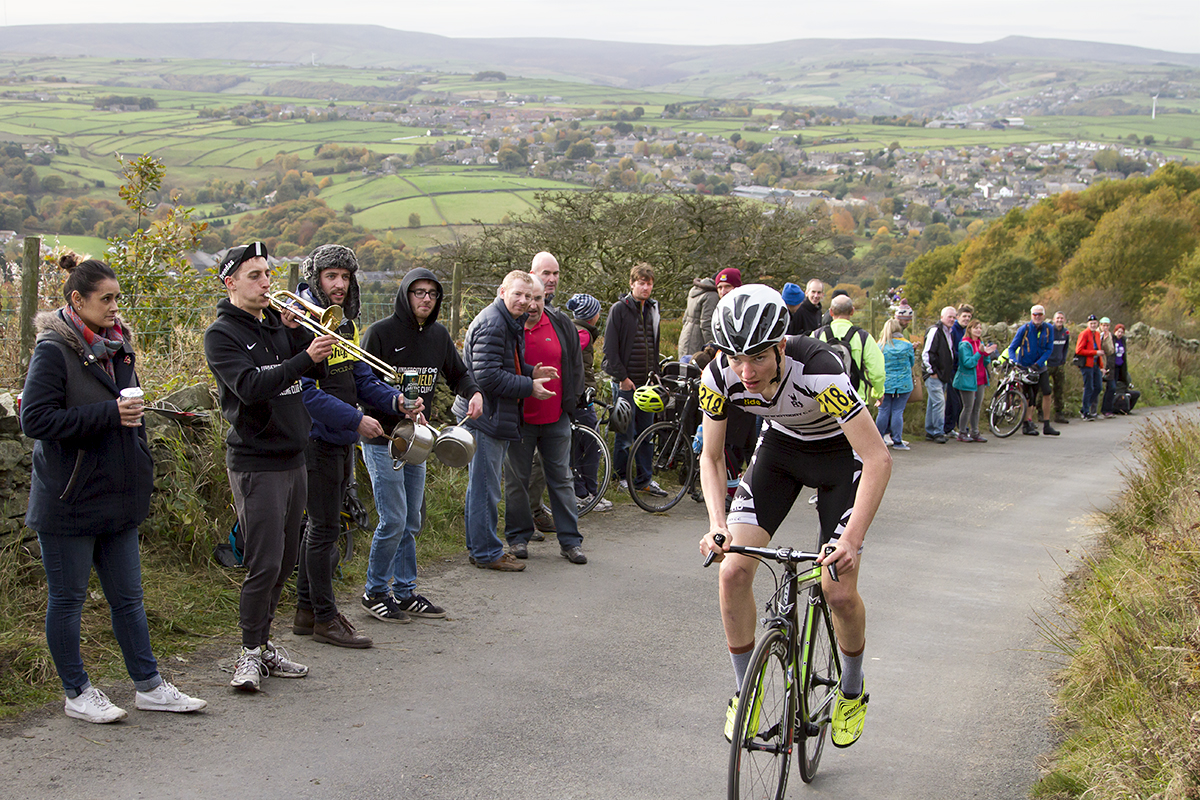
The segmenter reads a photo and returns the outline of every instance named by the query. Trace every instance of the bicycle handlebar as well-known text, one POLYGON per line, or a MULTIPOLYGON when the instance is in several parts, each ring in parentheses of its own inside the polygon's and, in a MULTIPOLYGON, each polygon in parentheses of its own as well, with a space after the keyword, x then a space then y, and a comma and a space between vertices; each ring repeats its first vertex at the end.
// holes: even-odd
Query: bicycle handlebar
MULTIPOLYGON (((791 563, 812 562, 833 552, 835 548, 831 545, 826 545, 821 553, 814 553, 801 551, 786 547, 778 548, 749 547, 745 546, 731 545, 727 552, 754 556, 776 561, 782 563, 791 563)), ((831 563, 822 566, 828 569, 831 579, 836 582, 838 581, 836 566, 831 563)), ((722 533, 714 534, 714 542, 719 548, 724 545, 726 538, 722 533)), ((710 551, 703 564, 704 569, 711 565, 716 555, 716 551, 710 551)))

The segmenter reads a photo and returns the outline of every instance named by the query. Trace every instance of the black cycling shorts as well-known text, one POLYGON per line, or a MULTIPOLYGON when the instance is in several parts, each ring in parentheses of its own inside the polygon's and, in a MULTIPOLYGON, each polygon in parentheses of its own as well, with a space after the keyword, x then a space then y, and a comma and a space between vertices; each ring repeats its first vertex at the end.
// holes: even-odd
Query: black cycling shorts
POLYGON ((851 515, 863 465, 843 436, 820 442, 802 442, 769 428, 764 434, 745 472, 733 498, 726 524, 747 524, 762 527, 773 537, 805 485, 816 489, 821 545, 841 536, 851 515))

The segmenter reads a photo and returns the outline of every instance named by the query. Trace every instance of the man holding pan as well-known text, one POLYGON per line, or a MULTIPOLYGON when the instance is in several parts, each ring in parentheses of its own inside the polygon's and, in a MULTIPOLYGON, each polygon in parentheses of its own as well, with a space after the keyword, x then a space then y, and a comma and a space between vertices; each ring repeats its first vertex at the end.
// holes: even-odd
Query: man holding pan
POLYGON ((359 437, 374 438, 384 434, 379 420, 357 408, 360 401, 398 414, 400 392, 379 379, 355 351, 359 344, 357 320, 360 308, 360 294, 356 275, 358 264, 353 250, 335 243, 317 247, 301 265, 302 278, 308 283, 299 287, 299 297, 318 309, 341 308, 341 322, 327 321, 339 338, 328 360, 326 375, 319 379, 306 377, 301 380, 303 401, 313 420, 306 455, 308 485, 308 524, 302 541, 297 582, 297 607, 292 627, 296 635, 312 635, 314 641, 350 648, 368 648, 372 643, 337 609, 333 588, 334 554, 341 531, 342 503, 354 468, 353 447, 359 437))
MULTIPOLYGON (((363 407, 378 418, 383 430, 373 436, 364 435, 363 454, 371 479, 379 522, 373 537, 362 604, 373 617, 386 622, 408 623, 411 617, 443 618, 447 612, 415 591, 417 571, 415 537, 420 528, 426 472, 425 464, 404 464, 395 469, 385 432, 389 432, 401 420, 398 413, 363 407)), ((394 314, 371 325, 364 334, 363 349, 402 372, 414 369, 419 373, 420 408, 430 408, 439 371, 454 392, 467 400, 466 416, 476 420, 481 414, 484 400, 445 327, 437 321, 444 290, 431 271, 416 267, 405 275, 397 292, 394 314)))

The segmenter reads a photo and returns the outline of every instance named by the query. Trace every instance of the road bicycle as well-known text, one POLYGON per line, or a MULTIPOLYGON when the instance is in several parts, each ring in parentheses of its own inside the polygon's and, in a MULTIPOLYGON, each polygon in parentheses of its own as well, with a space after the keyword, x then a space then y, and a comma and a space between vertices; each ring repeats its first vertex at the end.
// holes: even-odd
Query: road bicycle
POLYGON ((1002 369, 999 382, 988 407, 988 419, 990 431, 999 438, 1006 438, 1014 433, 1025 419, 1032 400, 1029 396, 1033 388, 1039 381, 1039 374, 1035 368, 1022 367, 1008 360, 1002 369))
MULTIPOLYGON (((807 784, 815 778, 831 719, 841 672, 839 651, 829 609, 821 589, 822 567, 814 563, 822 554, 784 548, 734 546, 727 551, 756 558, 764 564, 770 560, 783 566, 782 576, 768 565, 777 587, 765 606, 764 633, 755 647, 740 691, 729 760, 728 789, 729 800, 779 800, 785 793, 791 754, 795 749, 801 778, 807 784)), ((721 547, 726 538, 718 533, 713 540, 721 547)), ((836 569, 829 563, 830 577, 837 581, 836 569)), ((710 565, 716 553, 710 553, 703 565, 710 565)), ((835 549, 829 544, 824 549, 826 554, 835 549)))

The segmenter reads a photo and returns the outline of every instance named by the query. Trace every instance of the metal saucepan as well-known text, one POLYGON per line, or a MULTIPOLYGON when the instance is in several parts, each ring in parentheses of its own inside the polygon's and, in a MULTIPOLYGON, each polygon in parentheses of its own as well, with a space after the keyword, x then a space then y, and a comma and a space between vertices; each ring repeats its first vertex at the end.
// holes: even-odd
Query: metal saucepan
POLYGON ((398 469, 401 464, 420 464, 425 462, 437 441, 438 435, 431 427, 405 419, 397 424, 389 437, 390 441, 389 449, 394 462, 394 467, 398 469))
POLYGON ((476 444, 473 436, 468 429, 460 425, 453 425, 445 428, 438 433, 433 453, 444 464, 453 468, 459 468, 466 467, 471 461, 476 449, 476 444))

